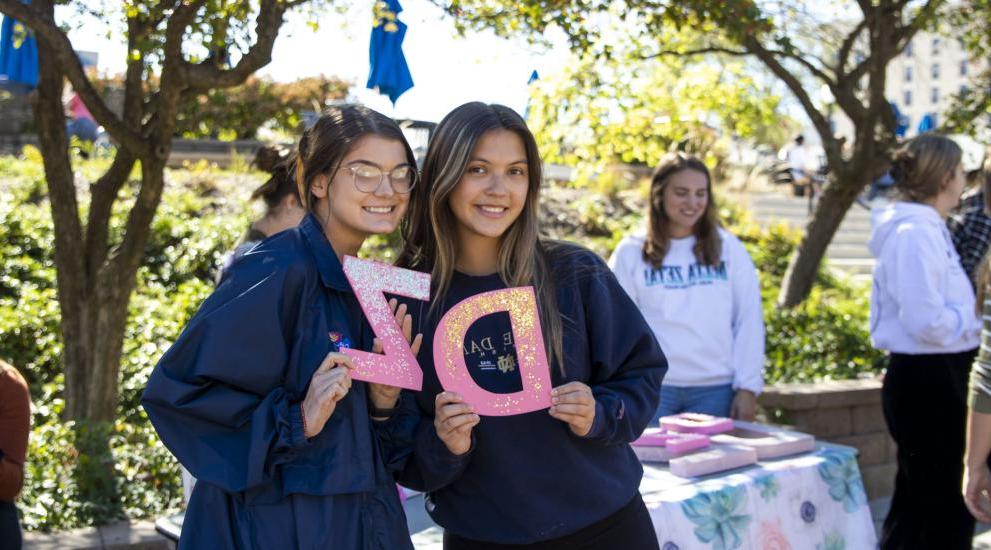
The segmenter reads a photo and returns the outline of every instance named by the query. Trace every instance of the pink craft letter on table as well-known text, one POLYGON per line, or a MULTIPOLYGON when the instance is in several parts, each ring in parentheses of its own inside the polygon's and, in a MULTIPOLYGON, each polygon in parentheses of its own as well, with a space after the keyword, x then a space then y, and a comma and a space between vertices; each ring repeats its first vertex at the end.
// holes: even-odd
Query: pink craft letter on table
POLYGON ((439 322, 434 338, 434 359, 437 376, 442 386, 447 390, 460 393, 465 402, 473 406, 476 413, 489 416, 507 416, 525 413, 547 408, 551 405, 551 381, 533 287, 518 287, 482 293, 463 300, 448 311, 439 322), (463 345, 468 328, 482 316, 501 311, 509 312, 523 390, 509 394, 492 393, 478 386, 472 378, 464 361, 463 345))
POLYGON ((723 417, 717 417, 705 414, 685 412, 675 415, 660 418, 660 426, 670 431, 688 433, 696 433, 709 435, 721 433, 729 431, 734 428, 734 423, 732 419, 723 417))
POLYGON ((430 275, 381 263, 345 255, 343 270, 353 289, 364 313, 376 336, 382 343, 384 355, 351 349, 340 350, 352 358, 354 366, 351 376, 355 379, 415 390, 421 390, 423 375, 414 355, 386 301, 384 292, 427 301, 430 296, 430 275))

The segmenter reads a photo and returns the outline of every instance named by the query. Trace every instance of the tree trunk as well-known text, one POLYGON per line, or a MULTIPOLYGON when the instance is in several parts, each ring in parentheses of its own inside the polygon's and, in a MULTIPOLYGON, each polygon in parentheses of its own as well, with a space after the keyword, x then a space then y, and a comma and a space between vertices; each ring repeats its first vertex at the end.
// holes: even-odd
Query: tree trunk
POLYGON ((867 171, 849 167, 830 177, 829 184, 825 188, 810 221, 785 274, 778 300, 780 306, 786 308, 795 307, 807 297, 816 281, 822 259, 840 224, 859 193, 870 181, 867 171))

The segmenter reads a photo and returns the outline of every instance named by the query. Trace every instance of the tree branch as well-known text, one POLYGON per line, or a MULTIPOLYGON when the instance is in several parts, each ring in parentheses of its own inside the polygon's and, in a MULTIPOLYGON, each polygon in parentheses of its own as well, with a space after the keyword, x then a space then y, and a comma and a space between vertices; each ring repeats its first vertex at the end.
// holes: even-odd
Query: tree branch
POLYGON ((844 39, 838 52, 835 70, 838 81, 845 74, 846 64, 852 49, 857 39, 866 27, 868 22, 866 18, 860 20, 856 26, 844 39))
POLYGON ((97 276, 105 261, 109 250, 108 236, 109 232, 109 223, 113 207, 121 188, 127 180, 135 163, 136 159, 127 149, 119 148, 113 162, 107 172, 91 185, 91 199, 86 228, 85 251, 86 272, 91 283, 97 281, 97 276))
POLYGON ((743 40, 743 46, 750 52, 763 62, 765 66, 784 82, 800 103, 819 134, 830 165, 839 167, 842 163, 842 158, 839 141, 833 136, 831 128, 827 119, 814 105, 811 98, 798 79, 784 67, 772 51, 767 49, 755 37, 749 36, 743 40))
POLYGON ((752 53, 748 51, 735 50, 731 48, 712 46, 689 50, 662 50, 646 55, 640 57, 643 59, 652 59, 664 56, 686 56, 701 55, 713 53, 718 53, 736 56, 746 56, 752 53))
POLYGON ((51 50, 62 70, 95 118, 117 141, 140 157, 149 156, 151 149, 142 136, 129 127, 112 112, 100 96, 85 73, 80 60, 74 51, 70 41, 51 16, 44 15, 28 4, 24 4, 17 0, 0 0, 0 12, 19 20, 32 29, 39 41, 43 41, 51 50))
MULTIPOLYGON (((896 53, 901 52, 918 31, 927 26, 930 21, 936 16, 940 7, 945 4, 945 0, 930 0, 920 8, 913 19, 908 23, 896 29, 893 36, 893 40, 897 47, 896 53)), ((900 10, 907 6, 900 3, 898 5, 900 10)))
POLYGON ((196 64, 186 63, 189 88, 194 92, 200 93, 211 89, 231 87, 241 84, 252 74, 269 63, 275 40, 284 21, 283 16, 290 4, 277 0, 262 0, 256 20, 255 31, 257 40, 241 58, 235 67, 228 69, 221 69, 209 60, 196 64))

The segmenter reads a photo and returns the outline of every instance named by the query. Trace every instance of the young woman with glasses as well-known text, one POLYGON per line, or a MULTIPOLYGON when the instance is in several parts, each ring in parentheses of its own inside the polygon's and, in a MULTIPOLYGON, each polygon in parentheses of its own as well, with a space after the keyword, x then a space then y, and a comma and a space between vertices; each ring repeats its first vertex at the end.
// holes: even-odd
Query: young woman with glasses
MULTIPOLYGON (((404 215, 416 179, 414 155, 395 122, 365 107, 347 105, 330 109, 299 141, 294 170, 303 207, 308 211, 299 226, 268 238, 239 259, 154 369, 142 401, 163 442, 197 479, 185 517, 179 548, 315 548, 390 549, 412 548, 392 473, 405 454, 395 442, 399 432, 393 412, 400 390, 350 380, 350 359, 338 351, 345 347, 368 350, 377 347, 341 266, 342 255, 355 255, 368 235, 393 232, 404 215)), ((396 318, 408 329, 410 321, 401 307, 396 318)))

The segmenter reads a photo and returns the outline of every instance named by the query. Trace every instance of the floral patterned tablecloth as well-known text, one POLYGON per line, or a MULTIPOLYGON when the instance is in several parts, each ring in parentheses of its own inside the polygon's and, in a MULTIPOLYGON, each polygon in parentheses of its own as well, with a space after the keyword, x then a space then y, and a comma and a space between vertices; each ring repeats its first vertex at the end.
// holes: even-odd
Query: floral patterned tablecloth
POLYGON ((645 464, 641 491, 652 518, 662 550, 710 549, 715 550, 745 549, 766 550, 849 550, 872 549, 877 547, 876 535, 854 450, 844 447, 821 444, 814 452, 780 459, 763 461, 754 466, 704 477, 687 479, 672 475, 660 464, 645 464))

